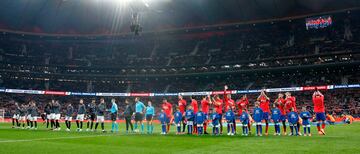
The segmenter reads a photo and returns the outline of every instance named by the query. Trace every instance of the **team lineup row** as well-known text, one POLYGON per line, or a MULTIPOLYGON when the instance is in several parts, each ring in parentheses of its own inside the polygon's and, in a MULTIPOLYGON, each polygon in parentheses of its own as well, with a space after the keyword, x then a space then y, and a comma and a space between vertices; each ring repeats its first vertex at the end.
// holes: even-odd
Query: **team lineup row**
MULTIPOLYGON (((268 135, 268 129, 270 120, 274 122, 275 130, 274 135, 280 135, 280 125, 282 122, 283 128, 283 134, 286 135, 286 121, 288 122, 291 130, 290 135, 301 135, 300 130, 301 124, 304 129, 304 135, 311 136, 310 129, 310 120, 312 116, 304 107, 299 115, 296 107, 296 99, 289 92, 285 93, 285 98, 282 93, 278 93, 278 97, 271 106, 270 99, 263 90, 255 103, 253 110, 252 115, 248 112, 249 102, 246 95, 242 96, 240 100, 235 103, 230 94, 226 95, 227 86, 225 86, 223 100, 218 94, 213 97, 205 96, 201 99, 200 107, 195 99, 191 98, 191 104, 187 105, 186 101, 180 94, 177 108, 173 113, 173 106, 164 98, 158 118, 161 124, 161 134, 165 134, 169 133, 171 123, 176 125, 176 134, 184 134, 187 128, 187 134, 208 134, 207 129, 208 124, 214 128, 212 132, 215 136, 223 133, 223 121, 226 121, 228 135, 236 135, 236 119, 239 119, 243 128, 242 135, 246 136, 251 133, 251 122, 256 125, 256 136, 262 136, 262 122, 265 121, 265 135, 268 135)), ((82 131, 84 119, 87 119, 87 130, 96 131, 100 123, 102 131, 105 132, 104 124, 106 112, 110 113, 112 124, 111 132, 119 132, 117 120, 118 114, 118 107, 115 99, 111 99, 111 108, 107 110, 104 98, 101 98, 98 105, 94 100, 86 106, 83 99, 80 99, 76 114, 77 131, 82 131)), ((156 111, 149 100, 147 107, 141 102, 139 97, 135 97, 135 106, 131 105, 128 100, 125 100, 126 105, 123 114, 126 125, 126 132, 139 132, 144 133, 144 127, 143 120, 146 119, 147 127, 147 133, 152 133, 154 128, 152 121, 156 111), (135 122, 134 127, 132 122, 133 118, 135 122)), ((16 109, 13 118, 13 127, 25 127, 33 129, 37 129, 37 121, 39 114, 35 101, 30 101, 28 105, 24 104, 20 106, 16 103, 16 109)), ((60 130, 60 125, 59 121, 61 117, 60 111, 61 105, 58 101, 53 100, 44 106, 44 112, 41 116, 52 130, 60 130)), ((325 136, 325 115, 324 96, 317 89, 313 94, 314 111, 316 116, 318 133, 325 136)), ((70 102, 66 107, 65 118, 66 130, 70 131, 73 114, 76 112, 70 102)))

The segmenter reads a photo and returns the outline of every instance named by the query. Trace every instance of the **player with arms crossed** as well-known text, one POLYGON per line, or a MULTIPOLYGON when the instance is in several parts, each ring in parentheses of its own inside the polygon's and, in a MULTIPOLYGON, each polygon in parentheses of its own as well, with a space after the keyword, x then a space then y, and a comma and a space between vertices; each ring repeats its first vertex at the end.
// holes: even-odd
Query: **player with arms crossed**
POLYGON ((262 90, 258 98, 257 97, 257 101, 261 102, 260 103, 260 108, 262 109, 263 113, 263 121, 264 119, 266 124, 265 131, 265 135, 268 135, 269 118, 270 116, 270 101, 269 97, 265 94, 265 90, 262 90))
POLYGON ((321 135, 325 135, 325 130, 324 130, 326 125, 325 123, 326 119, 325 112, 324 100, 324 96, 320 91, 316 89, 316 90, 313 94, 312 99, 314 106, 314 111, 316 115, 317 126, 318 132, 321 135), (322 126, 320 127, 320 122, 322 126))

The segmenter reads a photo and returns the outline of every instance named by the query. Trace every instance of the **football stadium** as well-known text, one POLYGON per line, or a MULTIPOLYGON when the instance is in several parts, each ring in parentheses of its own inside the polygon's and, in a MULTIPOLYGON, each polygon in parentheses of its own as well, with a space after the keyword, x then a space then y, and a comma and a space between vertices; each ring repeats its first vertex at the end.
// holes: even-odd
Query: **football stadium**
POLYGON ((131 153, 297 153, 358 153, 360 149, 360 0, 355 0, 0 0, 0 154, 21 153, 131 153))

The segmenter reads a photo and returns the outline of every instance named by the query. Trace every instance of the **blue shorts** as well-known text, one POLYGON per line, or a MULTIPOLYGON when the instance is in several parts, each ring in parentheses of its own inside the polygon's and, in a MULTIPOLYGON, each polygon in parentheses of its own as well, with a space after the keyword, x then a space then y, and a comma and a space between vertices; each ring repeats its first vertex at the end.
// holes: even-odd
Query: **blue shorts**
POLYGON ((206 121, 207 120, 209 119, 208 114, 205 113, 204 116, 206 121))
POLYGON ((264 112, 263 114, 263 118, 261 119, 265 120, 269 120, 269 112, 264 112))
POLYGON ((243 122, 242 120, 242 125, 246 125, 246 127, 249 122, 248 120, 244 120, 243 122))
POLYGON ((303 119, 302 124, 303 125, 310 125, 310 119, 303 119))
POLYGON ((280 121, 286 121, 287 118, 286 115, 280 115, 280 121))
POLYGON ((276 120, 273 119, 274 124, 275 123, 279 123, 280 121, 280 119, 274 119, 276 120))
POLYGON ((317 112, 316 115, 316 120, 319 121, 325 121, 326 119, 325 113, 323 112, 317 112))

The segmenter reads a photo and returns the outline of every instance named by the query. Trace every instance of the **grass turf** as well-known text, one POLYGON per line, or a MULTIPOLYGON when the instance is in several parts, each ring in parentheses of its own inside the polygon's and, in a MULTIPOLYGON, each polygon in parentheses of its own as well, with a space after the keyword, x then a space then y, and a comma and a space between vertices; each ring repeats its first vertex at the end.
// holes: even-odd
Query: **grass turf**
MULTIPOLYGON (((357 153, 360 149, 360 123, 355 123, 351 125, 339 125, 327 126, 326 130, 327 136, 321 136, 317 135, 316 127, 312 127, 313 137, 275 136, 272 135, 259 137, 251 136, 247 137, 237 136, 192 136, 184 135, 178 136, 171 134, 164 136, 160 135, 160 126, 156 125, 154 135, 144 135, 136 134, 126 135, 124 131, 125 127, 122 123, 120 126, 120 133, 116 134, 95 132, 65 132, 64 129, 56 132, 46 130, 41 123, 38 130, 31 130, 11 129, 9 123, 0 123, 0 153, 49 153, 53 154, 62 153, 123 153, 213 153, 285 153, 357 153)), ((270 131, 270 135, 274 132, 272 126, 270 131)), ((110 124, 106 124, 106 128, 111 128, 110 124)), ((71 127, 75 129, 75 123, 71 127)), ((172 132, 174 132, 174 126, 172 126, 172 132)), ((237 132, 241 132, 240 127, 237 132)), ((63 128, 66 125, 62 124, 63 128)))

